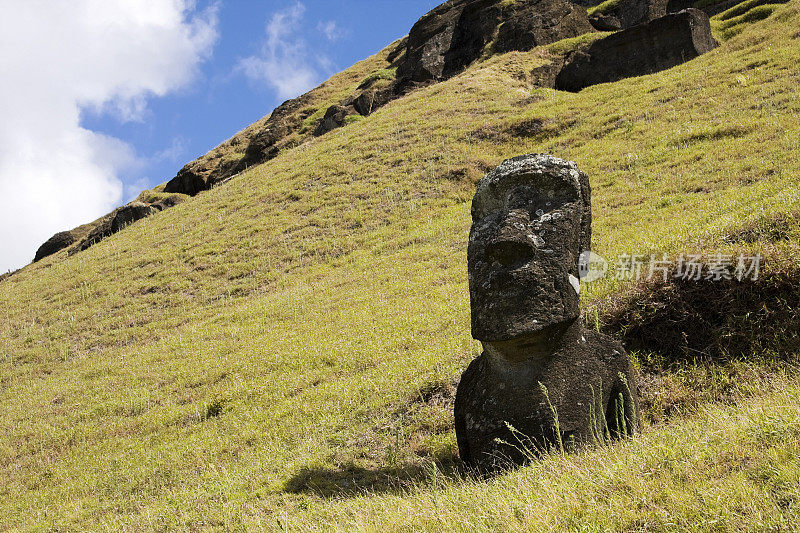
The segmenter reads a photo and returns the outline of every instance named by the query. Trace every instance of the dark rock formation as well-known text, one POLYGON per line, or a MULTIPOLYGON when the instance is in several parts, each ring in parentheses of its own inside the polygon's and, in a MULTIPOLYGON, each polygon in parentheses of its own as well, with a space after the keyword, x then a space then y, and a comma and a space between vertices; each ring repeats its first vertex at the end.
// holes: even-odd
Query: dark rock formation
POLYGON ((118 232, 134 222, 158 212, 160 210, 142 202, 133 202, 118 209, 115 215, 111 221, 110 229, 112 233, 118 232))
POLYGON ((167 183, 164 190, 168 193, 180 193, 193 196, 238 173, 251 166, 262 163, 275 157, 283 147, 281 143, 293 132, 298 131, 307 115, 302 112, 310 102, 310 98, 307 94, 298 98, 284 102, 271 113, 269 117, 252 126, 229 141, 213 150, 208 154, 185 165, 172 180, 167 183), (239 159, 229 159, 232 148, 243 145, 244 156, 239 159))
POLYGON ((667 15, 649 23, 630 28, 596 41, 586 49, 576 51, 567 60, 565 65, 556 78, 555 88, 575 92, 592 85, 620 80, 625 78, 650 74, 676 66, 714 49, 718 45, 712 35, 708 16, 696 9, 689 9, 679 13, 667 15))
MULTIPOLYGON (((421 18, 412 29, 409 36, 399 42, 386 58, 388 68, 397 68, 397 79, 372 86, 375 80, 363 83, 353 95, 330 107, 310 132, 317 137, 346 124, 348 115, 366 116, 395 99, 418 87, 447 78, 461 71, 486 52, 499 53, 515 50, 523 51, 563 39, 594 31, 586 15, 585 9, 565 0, 449 0, 421 18)), ((271 115, 204 156, 186 165, 166 184, 165 192, 194 195, 224 181, 250 167, 267 161, 299 142, 295 134, 302 133, 305 119, 315 112, 312 92, 284 103, 273 111, 271 115), (245 154, 237 160, 231 153, 245 154)))
MULTIPOLYGON (((695 0, 669 0, 667 4, 667 13, 676 13, 693 7, 696 2, 695 0)), ((738 1, 745 1, 743 0, 735 0, 738 1)))
POLYGON ((617 31, 622 29, 622 25, 616 17, 600 13, 592 14, 589 19, 593 27, 599 31, 607 32, 608 31, 617 31))
POLYGON ((314 136, 320 136, 346 124, 348 116, 367 116, 404 93, 404 89, 398 79, 387 85, 375 88, 367 88, 337 104, 328 108, 323 118, 318 124, 314 132, 314 136))
MULTIPOLYGON (((704 6, 700 9, 703 11, 710 17, 717 15, 745 2, 747 0, 727 0, 704 6)), ((786 3, 788 0, 770 0, 763 3, 772 3, 777 4, 786 3)))
POLYGON ((363 116, 367 116, 371 114, 380 107, 382 107, 397 97, 398 93, 394 86, 381 87, 383 88, 369 89, 363 91, 352 99, 352 105, 356 112, 363 116))
POLYGON ((111 227, 112 221, 117 212, 117 209, 111 213, 99 219, 83 240, 75 248, 70 251, 70 254, 85 250, 109 236, 113 234, 111 227))
POLYGON ((593 31, 584 9, 565 0, 518 0, 514 2, 506 2, 502 0, 451 0, 439 6, 421 18, 412 28, 408 38, 406 54, 398 69, 398 78, 405 78, 418 82, 428 82, 446 79, 463 70, 480 56, 491 43, 493 52, 523 51, 570 37, 593 31))
POLYGON ((334 105, 328 108, 323 118, 317 126, 314 133, 317 136, 322 135, 332 130, 340 127, 344 125, 348 115, 352 114, 347 107, 340 105, 334 105))
POLYGON ((150 204, 154 208, 160 211, 173 207, 185 201, 186 196, 178 194, 175 194, 163 199, 150 204))
POLYGON ((210 188, 211 178, 212 172, 217 170, 217 168, 211 168, 207 166, 204 168, 197 168, 197 166, 193 165, 194 161, 182 168, 173 179, 166 184, 165 191, 168 192, 185 194, 193 196, 200 192, 210 188))
POLYGON ((35 255, 33 262, 36 262, 61 250, 71 245, 75 242, 75 238, 70 231, 66 231, 57 233, 40 246, 35 255))
MULTIPOLYGON (((283 147, 282 142, 292 133, 299 130, 303 122, 308 116, 309 111, 304 112, 304 108, 308 106, 311 99, 307 93, 295 99, 285 102, 273 111, 266 123, 249 142, 243 158, 231 169, 230 174, 240 172, 251 166, 273 159, 283 147)), ((228 176, 215 176, 214 180, 218 181, 228 176)))
POLYGON ((85 250, 140 219, 145 218, 166 208, 174 205, 180 201, 180 197, 171 197, 154 204, 149 204, 142 202, 136 201, 116 209, 111 213, 96 221, 94 226, 87 235, 71 253, 85 250))
POLYGON ((529 155, 508 160, 481 180, 471 208, 473 220, 468 252, 473 337, 483 342, 484 353, 470 364, 459 385, 455 407, 456 432, 461 459, 481 472, 491 472, 509 465, 523 463, 538 452, 551 446, 579 444, 632 434, 638 423, 635 375, 622 346, 610 338, 585 329, 579 317, 579 254, 589 249, 591 234, 590 188, 587 177, 573 164, 545 155, 529 155))
POLYGON ((628 28, 654 20, 667 14, 667 6, 668 0, 623 0, 600 12, 593 13, 589 19, 592 25, 600 31, 612 31, 628 28))

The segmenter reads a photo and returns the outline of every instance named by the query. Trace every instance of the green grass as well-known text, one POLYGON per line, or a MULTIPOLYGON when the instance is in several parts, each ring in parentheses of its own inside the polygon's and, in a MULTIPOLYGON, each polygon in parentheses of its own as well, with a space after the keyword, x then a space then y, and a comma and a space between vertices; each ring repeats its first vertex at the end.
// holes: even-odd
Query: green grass
MULTIPOLYGON (((493 57, 442 83, 413 92, 360 121, 299 146, 217 188, 135 224, 79 254, 46 258, 0 282, 0 522, 9 529, 118 530, 273 529, 540 529, 759 530, 796 528, 798 508, 798 381, 790 366, 780 367, 760 353, 744 368, 679 367, 650 377, 648 426, 637 440, 544 461, 488 482, 459 478, 448 390, 480 347, 470 337, 465 252, 475 180, 505 158, 525 152, 548 152, 577 162, 593 181, 594 247, 601 255, 767 247, 779 257, 797 257, 798 241, 730 243, 730 235, 800 210, 800 104, 796 63, 800 46, 796 0, 728 40, 717 50, 673 70, 569 94, 528 86, 528 72, 542 64, 542 50, 493 57), (519 124, 540 120, 542 131, 520 137, 519 124)), ((609 280, 587 285, 582 295, 588 305, 627 290, 626 284, 609 280)), ((376 68, 366 63, 345 76, 354 86, 376 68)))
POLYGON ((393 68, 387 68, 378 70, 372 73, 363 80, 359 85, 359 87, 366 87, 371 85, 375 82, 379 80, 394 80, 396 77, 397 67, 393 68))
POLYGON ((587 14, 591 16, 595 14, 603 14, 619 6, 624 0, 605 0, 605 1, 595 6, 591 7, 587 9, 587 14))
POLYGON ((712 30, 723 40, 727 40, 745 30, 750 24, 761 21, 771 16, 778 9, 784 4, 779 2, 772 3, 768 3, 750 0, 752 1, 734 7, 727 11, 720 14, 712 19, 712 30))
POLYGON ((592 32, 575 37, 561 40, 545 47, 548 52, 555 55, 565 55, 577 49, 586 47, 597 40, 598 40, 611 34, 611 32, 592 32))

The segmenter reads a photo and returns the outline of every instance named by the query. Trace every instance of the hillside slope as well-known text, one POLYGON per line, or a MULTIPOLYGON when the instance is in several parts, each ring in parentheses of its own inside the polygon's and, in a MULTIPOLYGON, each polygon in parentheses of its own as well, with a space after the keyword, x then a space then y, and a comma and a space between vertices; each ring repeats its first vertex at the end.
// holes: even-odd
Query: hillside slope
MULTIPOLYGON (((743 383, 728 397, 735 405, 690 409, 670 425, 656 420, 637 441, 544 462, 488 483, 458 478, 450 405, 453 381, 480 348, 470 337, 465 255, 471 198, 477 178, 509 156, 542 151, 575 161, 591 177, 595 225, 594 248, 602 255, 758 250, 777 258, 797 257, 800 202, 800 72, 800 1, 740 20, 738 30, 722 35, 725 12, 713 20, 722 46, 690 62, 658 74, 592 87, 575 94, 533 87, 529 73, 546 63, 554 48, 496 55, 441 83, 414 91, 364 118, 294 148, 216 188, 141 221, 71 258, 49 257, 17 273, 0 284, 0 480, 2 525, 9 528, 120 529, 286 528, 331 525, 371 528, 564 528, 592 522, 597 529, 665 529, 705 522, 704 529, 791 527, 798 522, 800 491, 797 462, 797 378, 780 367, 766 380, 743 383), (730 237, 776 218, 793 221, 781 238, 744 243, 730 237)), ((589 304, 626 290, 625 284, 608 280, 587 285, 583 296, 589 304)), ((357 66, 347 79, 362 79, 372 68, 357 66)), ((668 377, 678 383, 685 370, 668 377)))

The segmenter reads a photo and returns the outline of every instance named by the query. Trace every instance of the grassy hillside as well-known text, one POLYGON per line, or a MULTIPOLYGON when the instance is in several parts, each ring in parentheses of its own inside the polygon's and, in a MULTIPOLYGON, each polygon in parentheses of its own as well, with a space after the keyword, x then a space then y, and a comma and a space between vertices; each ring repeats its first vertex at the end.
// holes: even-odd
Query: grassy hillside
MULTIPOLYGON (((717 50, 670 71, 568 94, 530 86, 529 73, 548 60, 544 50, 495 56, 448 81, 416 91, 365 118, 291 150, 221 186, 137 223, 72 258, 49 257, 0 283, 0 526, 12 529, 111 529, 298 528, 425 529, 653 529, 792 529, 799 519, 798 380, 792 368, 771 362, 767 352, 717 370, 700 365, 672 369, 657 377, 653 396, 676 405, 662 418, 663 405, 651 398, 646 432, 633 441, 545 461, 488 483, 460 478, 451 416, 452 382, 480 350, 470 336, 465 252, 475 180, 505 158, 525 152, 546 152, 577 161, 593 182, 594 248, 607 258, 622 253, 757 250, 788 261, 800 251, 794 221, 778 239, 767 238, 772 220, 798 220, 800 172, 800 2, 795 0, 764 19, 744 25, 717 50), (730 238, 750 228, 763 228, 765 237, 752 242, 730 238), (723 396, 726 406, 705 402, 723 396)), ((584 297, 588 305, 628 289, 609 279, 586 286, 584 297)), ((358 66, 348 83, 370 71, 358 66)))

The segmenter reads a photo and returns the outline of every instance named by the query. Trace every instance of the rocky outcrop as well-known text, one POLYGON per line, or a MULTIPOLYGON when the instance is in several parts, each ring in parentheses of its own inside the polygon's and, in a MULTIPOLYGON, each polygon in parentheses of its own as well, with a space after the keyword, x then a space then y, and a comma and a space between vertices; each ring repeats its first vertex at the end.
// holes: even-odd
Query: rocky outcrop
POLYGON ((76 246, 70 250, 70 254, 85 250, 137 221, 174 206, 182 202, 186 197, 182 195, 175 194, 164 198, 147 202, 135 201, 118 208, 97 220, 90 225, 88 232, 84 238, 80 240, 76 246))
POLYGON ((167 183, 164 190, 168 193, 180 193, 192 196, 215 185, 255 164, 259 164, 275 157, 284 146, 283 143, 290 134, 300 129, 303 122, 309 115, 302 113, 311 100, 307 94, 298 98, 284 102, 266 118, 204 156, 185 165, 172 180, 167 183), (239 146, 245 155, 239 157, 230 157, 239 146))
POLYGON ((72 233, 68 231, 64 231, 55 234, 43 244, 39 247, 35 255, 33 262, 37 262, 44 258, 56 253, 74 244, 75 238, 72 233))
POLYGON ((501 0, 451 0, 439 6, 424 16, 414 25, 409 34, 405 58, 398 68, 398 77, 418 82, 429 82, 445 79, 463 70, 487 51, 487 47, 491 46, 491 51, 499 53, 517 50, 522 51, 593 31, 584 9, 565 0, 519 0, 512 2, 501 0))
POLYGON ((318 136, 322 135, 334 129, 341 127, 345 125, 347 116, 353 114, 351 110, 342 105, 334 105, 328 108, 323 118, 316 127, 314 134, 318 136))
POLYGON ((123 229, 129 225, 158 211, 158 210, 150 205, 140 202, 133 202, 122 207, 118 208, 108 215, 99 220, 92 230, 88 234, 80 243, 77 247, 76 251, 81 251, 87 249, 113 234, 123 229))
POLYGON ((133 202, 118 209, 115 215, 111 220, 110 229, 112 233, 116 233, 131 224, 137 221, 147 217, 160 210, 153 206, 140 202, 133 202))
POLYGON ((472 205, 472 227, 467 251, 473 337, 483 343, 484 352, 464 371, 455 400, 455 426, 460 456, 466 464, 485 474, 530 460, 538 451, 593 442, 632 434, 639 424, 635 373, 621 345, 603 334, 587 330, 579 318, 579 256, 589 250, 591 235, 591 209, 589 180, 574 164, 546 155, 529 155, 508 160, 481 180, 472 205))
MULTIPOLYGON (((485 53, 499 53, 517 50, 522 51, 592 31, 585 9, 565 0, 449 0, 422 17, 413 27, 408 37, 399 42, 386 56, 387 68, 397 70, 395 80, 371 80, 342 101, 328 107, 324 115, 310 131, 315 136, 321 136, 348 123, 348 116, 366 116, 395 99, 418 87, 447 78, 461 71, 485 53)), ((296 99, 287 101, 273 111, 271 115, 204 156, 184 166, 167 185, 165 191, 193 195, 208 189, 253 166, 274 158, 283 150, 292 147, 308 138, 302 135, 305 120, 314 113, 312 91, 296 99)))
MULTIPOLYGON (((422 17, 412 28, 408 37, 398 41, 385 55, 385 68, 376 71, 360 83, 351 95, 325 109, 325 114, 315 121, 310 119, 320 113, 318 92, 313 91, 283 103, 271 113, 205 155, 187 164, 166 185, 164 191, 192 196, 225 182, 250 167, 267 161, 314 136, 321 136, 352 121, 354 117, 367 116, 404 94, 455 75, 476 61, 497 53, 522 51, 595 31, 586 14, 586 7, 597 7, 600 0, 449 0, 422 17)), ((708 23, 691 10, 687 14, 659 19, 644 26, 637 26, 601 40, 565 58, 566 52, 553 53, 550 61, 530 73, 529 84, 577 91, 588 85, 654 72, 682 62, 708 50, 716 44, 711 37, 708 23)), ((667 8, 666 0, 623 0, 600 11, 592 21, 605 29, 623 27, 655 17, 667 8), (600 14, 605 22, 598 23, 600 14)), ((118 229, 110 227, 119 213, 115 211, 92 224, 90 233, 82 241, 78 232, 79 245, 67 244, 72 249, 85 249, 118 229)), ((148 209, 129 208, 117 226, 133 221, 148 209)), ((167 202, 151 208, 162 209, 172 205, 167 202)))
POLYGON ((314 132, 314 136, 320 136, 334 129, 344 126, 347 122, 347 116, 368 116, 381 107, 403 94, 404 90, 398 80, 375 88, 369 87, 349 97, 340 103, 328 108, 323 118, 318 124, 314 132))
POLYGON ((328 108, 313 134, 319 136, 347 124, 347 117, 353 115, 367 116, 376 110, 413 89, 448 78, 460 72, 484 54, 527 50, 563 39, 594 31, 583 9, 565 0, 519 0, 512 2, 501 0, 451 0, 439 6, 421 18, 414 26, 409 35, 388 58, 397 64, 397 79, 375 87, 365 86, 358 87, 361 91, 328 108))
MULTIPOLYGON (((314 136, 320 136, 347 124, 349 116, 366 116, 393 100, 422 85, 442 80, 459 72, 487 52, 500 53, 515 50, 529 50, 535 47, 593 31, 584 9, 565 0, 450 0, 423 16, 412 29, 408 37, 400 42, 386 57, 389 67, 397 67, 397 79, 374 81, 358 87, 357 91, 339 103, 329 106, 312 131, 314 136)), ((166 185, 166 192, 178 192, 190 195, 206 190, 251 166, 265 162, 277 156, 281 150, 295 146, 289 139, 300 130, 309 115, 304 113, 312 102, 310 93, 281 105, 246 138, 238 140, 245 144, 244 157, 230 160, 230 150, 223 149, 238 139, 233 139, 206 156, 188 164, 166 185)))
POLYGON ((662 17, 651 22, 624 30, 594 42, 587 49, 578 50, 569 57, 555 80, 555 89, 577 92, 591 85, 616 81, 621 79, 655 73, 683 63, 709 51, 718 46, 712 35, 708 16, 700 10, 691 9, 662 17))
MULTIPOLYGON (((667 4, 667 13, 676 13, 693 7, 697 0, 669 0, 667 4)), ((735 0, 738 1, 745 1, 743 0, 735 0)))
POLYGON ((646 23, 666 15, 668 0, 622 0, 601 11, 595 11, 589 18, 592 25, 600 31, 614 31, 627 28, 646 23))

